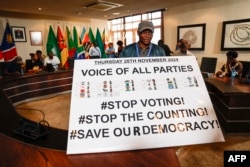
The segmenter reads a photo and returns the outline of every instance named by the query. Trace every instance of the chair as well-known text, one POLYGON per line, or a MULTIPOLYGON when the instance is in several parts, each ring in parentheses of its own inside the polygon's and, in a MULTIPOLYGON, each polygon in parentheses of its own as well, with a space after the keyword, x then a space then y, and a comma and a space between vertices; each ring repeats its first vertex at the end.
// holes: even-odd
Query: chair
POLYGON ((30 59, 26 59, 25 62, 25 71, 28 72, 30 68, 31 70, 33 66, 32 65, 32 60, 30 59))
POLYGON ((217 61, 217 58, 213 57, 202 57, 201 64, 200 68, 201 72, 210 73, 215 73, 217 61))
POLYGON ((0 74, 3 75, 4 75, 5 68, 6 64, 6 62, 0 62, 0 74))
POLYGON ((250 61, 240 61, 242 64, 243 65, 242 78, 246 78, 245 77, 247 73, 250 69, 250 61))

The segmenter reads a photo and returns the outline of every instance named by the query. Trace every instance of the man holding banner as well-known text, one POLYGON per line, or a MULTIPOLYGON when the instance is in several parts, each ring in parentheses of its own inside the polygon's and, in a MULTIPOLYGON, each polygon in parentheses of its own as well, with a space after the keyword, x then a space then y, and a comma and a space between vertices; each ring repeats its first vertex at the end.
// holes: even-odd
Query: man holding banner
POLYGON ((151 42, 154 30, 152 22, 140 22, 138 29, 139 41, 124 48, 120 55, 120 59, 92 59, 88 61, 75 61, 72 87, 70 115, 68 137, 67 154, 94 153, 158 148, 215 142, 223 142, 224 138, 205 84, 197 62, 195 56, 181 56, 169 57, 165 56, 164 50, 151 42))
POLYGON ((139 24, 137 33, 139 37, 139 41, 135 43, 129 45, 124 48, 120 55, 121 59, 123 57, 141 57, 160 56, 165 56, 165 53, 163 49, 155 44, 151 43, 154 31, 154 26, 152 22, 147 21, 143 21, 139 24))

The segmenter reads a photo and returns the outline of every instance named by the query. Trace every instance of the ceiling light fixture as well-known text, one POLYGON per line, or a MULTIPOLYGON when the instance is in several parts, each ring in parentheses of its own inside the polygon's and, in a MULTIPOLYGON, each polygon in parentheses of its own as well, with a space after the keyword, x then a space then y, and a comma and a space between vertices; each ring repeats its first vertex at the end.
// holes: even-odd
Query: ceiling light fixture
POLYGON ((120 13, 118 12, 115 12, 111 14, 115 15, 120 15, 120 13))
POLYGON ((111 9, 123 6, 122 4, 113 3, 113 2, 98 1, 98 2, 90 4, 85 6, 84 8, 96 10, 102 11, 106 11, 111 9))

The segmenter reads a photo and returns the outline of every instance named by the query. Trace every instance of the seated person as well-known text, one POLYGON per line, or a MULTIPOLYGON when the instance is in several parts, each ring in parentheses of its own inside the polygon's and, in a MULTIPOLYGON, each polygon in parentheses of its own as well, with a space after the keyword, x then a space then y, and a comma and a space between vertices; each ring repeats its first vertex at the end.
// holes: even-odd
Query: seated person
POLYGON ((5 62, 0 62, 0 79, 4 79, 3 78, 5 67, 5 62))
POLYGON ((93 42, 92 45, 89 50, 89 58, 92 59, 96 59, 101 58, 102 54, 101 56, 101 51, 99 47, 97 46, 97 42, 93 42))
POLYGON ((23 72, 24 64, 21 57, 19 56, 18 55, 15 59, 9 62, 6 62, 5 70, 4 71, 4 75, 8 75, 17 76, 23 75, 23 72))
POLYGON ((3 77, 3 73, 1 67, 0 69, 0 79, 4 78, 3 77))
POLYGON ((44 63, 44 58, 42 54, 42 51, 41 50, 37 50, 36 52, 36 56, 37 55, 39 60, 43 63, 44 63))
POLYGON ((26 60, 26 72, 33 73, 35 73, 43 70, 43 64, 41 60, 39 59, 38 55, 34 54, 35 53, 30 53, 31 58, 30 60, 26 60))
POLYGON ((178 49, 174 51, 172 55, 175 56, 193 56, 193 53, 189 51, 190 47, 190 45, 187 40, 181 39, 177 42, 177 48, 175 49, 178 49))
POLYGON ((54 55, 54 54, 53 52, 49 52, 48 55, 44 60, 44 64, 45 70, 50 72, 55 71, 57 71, 58 70, 60 65, 60 61, 58 57, 54 55))
POLYGON ((227 60, 226 64, 225 64, 221 67, 220 71, 216 72, 216 76, 219 77, 228 76, 226 77, 231 77, 233 71, 235 73, 237 78, 241 78, 242 74, 243 66, 241 62, 237 60, 238 54, 236 51, 229 51, 228 53, 227 51, 226 57, 227 55, 227 60))
POLYGON ((108 45, 108 47, 105 51, 107 55, 107 58, 115 58, 115 47, 114 49, 113 44, 111 41, 108 45))
POLYGON ((165 45, 163 40, 158 40, 158 46, 162 47, 164 49, 166 56, 170 56, 173 52, 172 52, 167 44, 166 43, 165 45))

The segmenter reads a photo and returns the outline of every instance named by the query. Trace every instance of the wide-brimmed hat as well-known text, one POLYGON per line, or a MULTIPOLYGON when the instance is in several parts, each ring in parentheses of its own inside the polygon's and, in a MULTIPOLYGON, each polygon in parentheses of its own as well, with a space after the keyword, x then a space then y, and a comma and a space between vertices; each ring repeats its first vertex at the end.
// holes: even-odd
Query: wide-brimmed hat
POLYGON ((138 32, 143 32, 145 30, 151 30, 149 31, 154 32, 154 26, 152 22, 148 21, 142 21, 138 26, 138 32))

